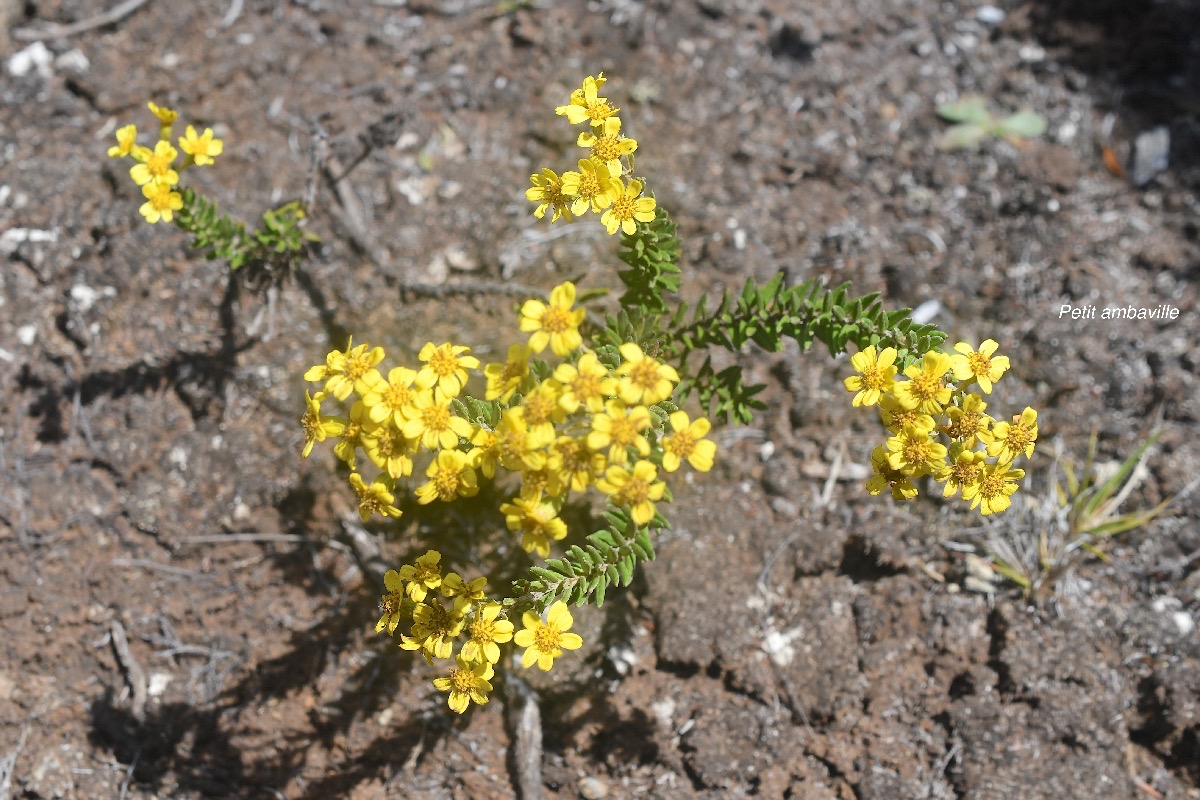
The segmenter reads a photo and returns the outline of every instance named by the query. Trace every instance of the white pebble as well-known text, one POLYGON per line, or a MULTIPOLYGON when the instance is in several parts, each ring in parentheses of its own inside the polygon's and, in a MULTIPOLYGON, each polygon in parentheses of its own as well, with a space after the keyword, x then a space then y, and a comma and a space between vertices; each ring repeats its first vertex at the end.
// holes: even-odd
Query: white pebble
POLYGON ((49 78, 52 74, 50 67, 53 60, 53 55, 41 41, 36 41, 27 47, 11 56, 8 63, 8 70, 13 76, 20 77, 27 75, 30 71, 35 70, 44 78, 49 78))
POLYGON ((990 5, 984 5, 979 8, 976 13, 976 19, 981 23, 988 26, 998 26, 1006 19, 1006 12, 996 6, 990 5))
POLYGON ((36 324, 28 324, 18 328, 17 333, 17 337, 21 344, 28 346, 32 345, 36 338, 37 332, 37 328, 36 324))

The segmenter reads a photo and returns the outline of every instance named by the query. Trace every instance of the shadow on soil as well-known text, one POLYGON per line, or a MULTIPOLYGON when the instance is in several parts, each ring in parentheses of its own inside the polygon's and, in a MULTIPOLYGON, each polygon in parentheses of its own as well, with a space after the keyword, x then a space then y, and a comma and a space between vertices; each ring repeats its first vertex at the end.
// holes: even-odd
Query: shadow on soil
POLYGON ((1192 0, 1168 0, 1158 3, 1133 3, 1122 0, 1041 0, 1033 5, 1030 21, 1033 32, 1045 46, 1057 49, 1056 57, 1097 78, 1102 91, 1093 93, 1101 103, 1110 102, 1129 138, 1163 124, 1171 133, 1170 164, 1172 169, 1200 167, 1200 5, 1192 0))

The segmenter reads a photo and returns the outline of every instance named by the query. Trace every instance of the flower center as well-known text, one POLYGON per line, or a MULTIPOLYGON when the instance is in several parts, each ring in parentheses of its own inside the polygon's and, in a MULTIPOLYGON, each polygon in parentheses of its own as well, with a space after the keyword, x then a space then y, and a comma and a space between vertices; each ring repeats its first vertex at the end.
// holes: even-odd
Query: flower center
POLYGON ((1006 440, 1009 448, 1014 454, 1022 452, 1028 447, 1032 440, 1032 433, 1022 422, 1017 422, 1010 426, 1006 440))
POLYGON ((1002 495, 1005 482, 1004 474, 997 472, 988 476, 982 481, 979 494, 986 499, 990 499, 1002 495))
POLYGON ((554 399, 543 392, 535 392, 526 396, 522 403, 525 410, 526 421, 531 425, 537 425, 550 422, 557 405, 554 399))
POLYGON ((632 219, 635 211, 634 202, 635 198, 631 198, 623 195, 614 201, 611 206, 611 210, 614 216, 621 220, 632 219))
POLYGON ((347 358, 345 373, 348 380, 355 381, 359 380, 372 366, 369 358, 365 353, 358 356, 347 358))
POLYGON ((912 394, 923 401, 931 400, 935 399, 938 393, 943 387, 942 381, 938 378, 928 373, 922 372, 916 377, 912 379, 912 394))
POLYGON ((561 333, 569 330, 572 326, 572 319, 570 311, 564 307, 554 306, 548 308, 543 315, 541 322, 543 329, 551 333, 561 333))
POLYGON ((443 405, 433 405, 423 410, 422 419, 427 428, 434 431, 439 431, 446 430, 449 426, 450 413, 448 407, 443 405))
POLYGON ((458 493, 460 473, 453 470, 444 470, 439 472, 432 480, 437 491, 440 497, 444 499, 449 499, 458 493))
POLYGON ((602 136, 597 138, 592 148, 592 156, 597 160, 601 162, 606 162, 617 159, 621 155, 619 141, 618 137, 606 136, 602 136))
POLYGON ((862 372, 862 379, 863 383, 868 389, 875 390, 882 390, 885 385, 885 381, 882 371, 875 366, 870 366, 862 372))
POLYGON ((382 400, 385 406, 394 411, 398 411, 411 402, 412 398, 412 393, 409 388, 401 385, 389 385, 382 395, 382 400))
POLYGON ((620 496, 624 503, 631 506, 635 506, 647 500, 649 495, 649 484, 642 478, 631 476, 620 492, 620 496))
POLYGON ((970 355, 967 360, 972 373, 978 376, 987 376, 991 368, 989 356, 977 352, 970 355))
POLYGON ((444 377, 455 374, 459 367, 459 360, 457 356, 442 350, 437 350, 430 359, 429 364, 430 369, 440 377, 444 377))
POLYGON ((474 689, 476 677, 473 670, 467 668, 453 667, 450 673, 450 680, 455 692, 459 693, 468 694, 474 689))
POLYGON ((583 401, 600 395, 600 379, 598 376, 580 373, 571 384, 571 388, 577 398, 583 401))
POLYGON ((534 645, 537 650, 544 653, 548 653, 558 649, 561 634, 556 626, 548 623, 540 626, 535 633, 534 640, 534 645))
POLYGON ((612 115, 616 110, 606 102, 597 102, 588 106, 586 114, 590 120, 599 122, 612 115))
POLYGON ((612 440, 620 445, 630 445, 635 443, 639 435, 637 428, 630 417, 617 417, 612 420, 611 432, 610 435, 612 440))
POLYGON ((650 390, 654 388, 659 380, 658 366, 647 358, 634 364, 630 371, 629 376, 630 381, 635 385, 645 390, 650 390))
POLYGON ((696 442, 688 431, 681 431, 676 433, 664 440, 664 446, 669 451, 674 453, 682 459, 687 458, 691 454, 695 447, 696 442))

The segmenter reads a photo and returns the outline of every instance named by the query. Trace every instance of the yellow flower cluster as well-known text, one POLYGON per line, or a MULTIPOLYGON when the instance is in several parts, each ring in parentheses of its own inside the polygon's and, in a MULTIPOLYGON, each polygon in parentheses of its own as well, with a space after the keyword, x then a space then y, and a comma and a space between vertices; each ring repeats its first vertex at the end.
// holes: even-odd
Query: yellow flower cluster
POLYGON ((583 643, 580 635, 569 632, 574 620, 565 603, 558 601, 549 606, 545 620, 530 610, 522 616, 523 629, 516 632, 513 623, 504 618, 501 603, 488 599, 485 594, 486 578, 480 577, 467 582, 456 572, 441 573, 441 552, 430 550, 414 562, 385 573, 385 592, 381 599, 382 614, 375 629, 393 636, 402 618, 412 618, 411 632, 399 636, 399 645, 402 649, 419 652, 429 664, 435 659, 454 659, 448 675, 433 680, 436 689, 449 692, 448 706, 457 713, 463 713, 471 702, 482 705, 488 702, 496 666, 502 657, 500 646, 511 641, 526 649, 521 661, 524 668, 535 664, 547 672, 564 650, 578 649, 583 643), (454 646, 459 638, 465 639, 455 655, 454 646))
POLYGON ((552 223, 562 217, 567 222, 590 211, 602 215, 601 220, 610 236, 619 230, 632 235, 638 221, 649 222, 654 219, 655 201, 652 197, 641 197, 645 182, 632 177, 632 155, 638 146, 636 140, 622 135, 622 122, 606 98, 597 93, 607 79, 600 73, 585 78, 580 88, 572 92, 568 104, 556 108, 556 115, 565 116, 572 125, 588 124, 588 128, 577 136, 576 145, 587 150, 587 155, 577 161, 577 169, 559 174, 546 167, 531 176, 531 186, 526 192, 527 199, 537 204, 534 213, 539 220, 549 211, 552 223))
MULTIPOLYGON (((569 530, 559 514, 569 496, 594 486, 642 527, 655 519, 657 502, 670 498, 660 472, 677 472, 685 461, 698 471, 711 470, 717 446, 707 436, 711 423, 666 405, 681 378, 674 368, 645 353, 636 343, 621 344, 611 367, 583 344, 584 309, 575 307, 576 287, 568 281, 552 289, 548 301, 528 300, 520 307, 519 328, 530 338, 509 348, 505 362, 482 365, 466 345, 427 343, 418 354, 419 368, 396 367, 383 374, 384 348, 350 342, 305 373, 305 380, 322 384, 319 390, 305 395, 303 456, 307 457, 316 443, 335 438, 334 454, 349 466, 361 518, 401 516, 396 497, 398 481, 413 475, 417 459, 427 457, 426 482, 413 490, 419 504, 476 496, 482 480, 494 480, 501 469, 520 477, 520 488, 499 510, 509 531, 519 535, 522 549, 544 559, 569 530), (484 400, 495 405, 494 426, 482 415, 470 420, 466 387, 473 374, 483 374, 484 400), (326 415, 321 406, 330 399, 350 406, 347 415, 326 415), (369 462, 379 473, 368 483, 359 470, 369 462), (547 350, 560 360, 556 365, 534 360, 547 350)), ((394 633, 402 618, 413 619, 412 631, 400 637, 400 647, 421 652, 427 659, 451 657, 455 637, 469 633, 449 678, 439 679, 439 688, 451 690, 450 707, 461 713, 471 701, 484 703, 499 645, 512 637, 512 624, 501 617, 501 605, 484 597, 485 577, 466 583, 454 572, 443 578, 439 569, 440 554, 432 550, 413 564, 389 573, 378 630, 394 633), (454 600, 447 607, 432 596, 433 592, 454 600)), ((562 650, 580 646, 565 606, 554 604, 545 622, 527 613, 514 641, 527 649, 522 663, 548 669, 562 650)))
POLYGON ((174 214, 183 207, 182 195, 176 189, 179 183, 179 173, 191 165, 211 165, 214 157, 223 153, 223 141, 215 138, 212 129, 206 128, 203 134, 198 136, 193 126, 187 126, 184 136, 178 138, 179 151, 171 144, 173 123, 178 119, 178 112, 151 102, 147 106, 159 121, 158 139, 153 149, 136 144, 137 128, 132 124, 122 127, 116 131, 117 144, 109 148, 107 155, 113 158, 131 157, 136 163, 130 170, 131 177, 141 188, 146 200, 139 210, 149 223, 171 222, 174 214), (186 156, 181 164, 175 165, 180 149, 186 156))
POLYGON ((1009 421, 997 421, 985 413, 988 406, 981 395, 968 390, 975 385, 986 395, 1009 368, 1009 358, 994 355, 999 345, 989 338, 976 350, 963 341, 955 345, 953 355, 935 351, 927 352, 920 363, 909 366, 903 374, 908 380, 897 380, 896 349, 888 347, 879 352, 873 345, 852 356, 851 364, 858 373, 845 379, 845 389, 855 393, 852 403, 855 407, 879 405, 882 422, 892 436, 871 453, 873 473, 866 486, 873 496, 889 489, 896 500, 908 500, 918 495, 913 480, 928 475, 944 485, 943 497, 951 497, 961 491, 961 497, 985 516, 1005 510, 1025 471, 1012 467, 1017 456, 1031 457, 1038 434, 1036 410, 1028 407, 1009 421))

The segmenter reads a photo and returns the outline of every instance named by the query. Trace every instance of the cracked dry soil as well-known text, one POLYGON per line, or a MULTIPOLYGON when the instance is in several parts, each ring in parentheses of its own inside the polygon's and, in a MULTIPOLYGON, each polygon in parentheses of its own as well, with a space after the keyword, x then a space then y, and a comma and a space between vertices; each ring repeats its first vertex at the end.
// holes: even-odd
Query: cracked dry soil
MULTIPOLYGON (((957 339, 997 338, 1015 363, 996 405, 1040 408, 1043 440, 1027 490, 1042 491, 1055 444, 1079 458, 1095 430, 1101 461, 1121 460, 1159 423, 1164 431, 1129 508, 1179 494, 1197 473, 1198 130, 1200 12, 1194 2, 1007 1, 984 13, 976 3, 923 0, 667 0, 497 4, 488 0, 149 2, 113 24, 46 41, 41 65, 17 75, 11 54, 30 56, 28 30, 85 20, 105 9, 98 0, 35 0, 10 5, 0 108, 0 620, 0 795, 16 798, 514 798, 503 702, 450 720, 423 667, 370 633, 377 593, 342 536, 349 500, 326 451, 300 461, 301 372, 350 332, 400 355, 452 337, 501 354, 514 336, 511 295, 457 291, 461 285, 547 288, 567 276, 611 287, 613 244, 593 223, 550 237, 521 196, 534 169, 571 163, 574 136, 551 111, 583 76, 603 69, 658 198, 681 224, 688 300, 782 271, 882 293, 892 308, 937 301, 935 321, 957 339), (139 220, 137 188, 103 154, 117 123, 147 124, 146 100, 167 103, 226 138, 225 156, 195 177, 202 189, 245 218, 304 191, 315 122, 329 132, 331 163, 354 167, 337 187, 322 179, 311 223, 325 244, 275 304, 272 338, 249 334, 263 301, 230 285, 221 267, 189 254, 176 231, 139 220), (1029 107, 1049 120, 1048 134, 1023 146, 995 140, 972 152, 939 152, 936 103, 980 93, 998 110, 1029 107), (1170 166, 1140 189, 1104 167, 1102 145, 1124 160, 1137 134, 1161 125, 1171 133, 1170 166), (1175 305, 1177 320, 1146 322, 1060 319, 1061 304, 1175 305), (133 697, 111 636, 123 629, 148 691, 133 697)), ((1086 559, 1034 609, 1003 583, 991 595, 965 591, 964 544, 980 546, 987 530, 959 505, 928 499, 902 507, 866 496, 860 475, 881 429, 850 407, 840 384, 847 362, 791 351, 739 355, 770 405, 752 428, 727 430, 717 469, 678 489, 672 528, 633 588, 578 616, 588 647, 540 683, 545 798, 1136 799, 1200 797, 1200 536, 1196 495, 1183 496, 1167 518, 1115 541, 1108 561, 1086 559)), ((382 546, 389 561, 412 556, 456 518, 414 515, 382 546)))

